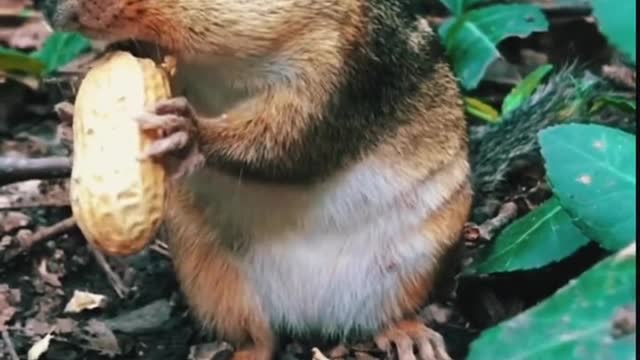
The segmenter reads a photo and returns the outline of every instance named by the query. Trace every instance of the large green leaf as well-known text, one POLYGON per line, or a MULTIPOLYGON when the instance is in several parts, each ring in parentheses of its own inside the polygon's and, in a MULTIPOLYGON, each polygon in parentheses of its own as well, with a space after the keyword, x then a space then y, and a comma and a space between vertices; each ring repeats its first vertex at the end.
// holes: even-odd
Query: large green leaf
POLYGON ((593 9, 593 13, 603 34, 608 38, 609 42, 619 49, 623 53, 628 56, 633 63, 636 64, 636 0, 591 0, 593 9))
POLYGON ((636 141, 635 136, 616 129, 600 125, 580 124, 566 124, 548 128, 539 132, 539 140, 547 171, 547 175, 554 191, 568 213, 572 215, 577 224, 606 249, 617 250, 636 240, 636 141))
POLYGON ((582 246, 586 245, 589 241, 573 223, 569 215, 563 210, 559 201, 555 198, 551 198, 539 207, 512 224, 500 234, 490 248, 474 263, 465 269, 465 274, 483 274, 521 270, 527 270, 541 267, 569 256, 582 246))
POLYGON ((480 337, 472 343, 468 360, 540 360, 576 360, 580 359, 599 360, 627 360, 635 359, 635 333, 617 338, 613 336, 613 320, 619 310, 628 305, 635 307, 636 299, 636 259, 634 246, 609 257, 596 265, 568 284, 551 297, 528 310, 482 333, 480 337))
POLYGON ((52 73, 84 53, 91 49, 91 44, 89 40, 80 34, 71 32, 55 32, 48 37, 40 50, 31 54, 31 57, 40 61, 46 64, 46 73, 52 73))
POLYGON ((467 89, 472 89, 476 87, 483 77, 489 65, 500 56, 496 46, 503 39, 513 36, 525 37, 536 31, 544 31, 548 29, 549 24, 541 10, 534 5, 522 4, 512 4, 508 5, 495 5, 469 11, 460 16, 448 20, 440 26, 438 30, 449 55, 452 60, 454 69, 463 86, 467 89))
POLYGON ((0 47, 0 71, 7 72, 23 72, 32 75, 40 75, 45 68, 45 64, 39 60, 31 57, 27 54, 16 50, 0 47))

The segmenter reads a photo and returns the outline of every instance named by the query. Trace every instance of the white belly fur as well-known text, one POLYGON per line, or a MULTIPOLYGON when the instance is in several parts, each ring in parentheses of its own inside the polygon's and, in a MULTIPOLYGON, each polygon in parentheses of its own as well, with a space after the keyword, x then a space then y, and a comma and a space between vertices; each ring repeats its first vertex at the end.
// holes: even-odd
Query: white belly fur
POLYGON ((390 169, 388 164, 377 164, 373 161, 362 162, 323 184, 311 188, 277 187, 273 185, 249 184, 211 170, 205 170, 192 178, 190 188, 210 206, 210 220, 219 229, 230 229, 219 233, 224 242, 250 244, 240 254, 240 266, 255 289, 265 311, 274 326, 296 332, 312 330, 338 335, 350 329, 376 330, 384 320, 383 305, 389 307, 400 282, 430 268, 434 264, 435 244, 422 229, 425 220, 449 195, 458 185, 450 179, 461 179, 468 170, 465 161, 453 164, 432 178, 419 182, 390 169))

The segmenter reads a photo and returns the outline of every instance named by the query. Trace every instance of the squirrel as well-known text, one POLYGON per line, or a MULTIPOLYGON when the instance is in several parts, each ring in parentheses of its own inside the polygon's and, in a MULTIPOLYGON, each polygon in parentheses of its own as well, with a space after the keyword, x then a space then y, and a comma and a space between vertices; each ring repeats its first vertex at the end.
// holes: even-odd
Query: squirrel
MULTIPOLYGON (((475 185, 483 195, 502 186, 508 159, 534 152, 535 134, 522 140, 528 144, 507 152, 486 136, 471 142, 461 94, 437 34, 421 14, 425 7, 421 0, 101 0, 54 0, 45 13, 55 29, 78 31, 93 39, 115 42, 131 39, 148 42, 178 57, 173 99, 161 101, 136 119, 142 129, 160 129, 166 135, 152 145, 146 155, 163 162, 172 175, 169 212, 165 221, 176 275, 191 309, 204 326, 235 346, 234 359, 269 360, 275 356, 278 336, 285 333, 302 336, 311 333, 342 339, 372 339, 383 351, 395 351, 398 359, 450 359, 442 336, 425 325, 418 312, 431 297, 448 266, 448 259, 460 245, 460 234, 471 213, 475 185)), ((548 125, 550 121, 507 122, 495 132, 516 131, 548 125)), ((540 100, 534 96, 522 111, 532 112, 540 100)), ((480 206, 489 213, 496 207, 480 206)))

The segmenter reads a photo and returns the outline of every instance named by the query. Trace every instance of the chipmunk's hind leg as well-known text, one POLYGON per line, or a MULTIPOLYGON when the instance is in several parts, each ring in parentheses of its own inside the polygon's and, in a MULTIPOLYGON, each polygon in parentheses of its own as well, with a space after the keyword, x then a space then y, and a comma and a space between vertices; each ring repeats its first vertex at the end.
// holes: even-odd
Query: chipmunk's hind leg
POLYGON ((382 350, 388 353, 392 351, 393 345, 395 345, 398 360, 451 360, 446 350, 444 339, 440 334, 429 328, 419 320, 404 320, 384 330, 374 338, 376 345, 382 350))

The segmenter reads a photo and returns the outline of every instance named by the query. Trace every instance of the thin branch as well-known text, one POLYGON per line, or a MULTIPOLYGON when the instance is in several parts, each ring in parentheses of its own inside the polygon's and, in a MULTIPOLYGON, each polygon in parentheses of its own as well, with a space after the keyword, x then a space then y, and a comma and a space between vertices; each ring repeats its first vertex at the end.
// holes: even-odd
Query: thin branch
POLYGON ((19 181, 34 179, 45 179, 62 178, 70 176, 71 172, 72 162, 70 158, 66 157, 57 157, 32 158, 28 159, 11 157, 0 157, 0 186, 19 181))
POLYGON ((10 261, 19 256, 29 251, 34 245, 61 235, 75 228, 76 223, 73 217, 70 217, 53 225, 39 229, 39 230, 29 236, 17 239, 18 244, 16 248, 11 248, 11 245, 6 249, 0 252, 0 256, 5 263, 10 261))
POLYGON ((90 244, 87 244, 94 257, 96 261, 107 277, 109 282, 116 293, 120 298, 125 298, 130 290, 124 283, 124 282, 118 274, 114 272, 110 265, 107 261, 105 257, 100 251, 90 244))
POLYGON ((469 224, 465 227, 464 234, 464 238, 469 241, 475 241, 482 240, 487 241, 492 239, 495 233, 504 227, 516 218, 518 214, 518 206, 513 202, 507 202, 501 206, 498 214, 493 218, 486 221, 482 225, 469 224))

